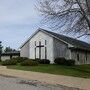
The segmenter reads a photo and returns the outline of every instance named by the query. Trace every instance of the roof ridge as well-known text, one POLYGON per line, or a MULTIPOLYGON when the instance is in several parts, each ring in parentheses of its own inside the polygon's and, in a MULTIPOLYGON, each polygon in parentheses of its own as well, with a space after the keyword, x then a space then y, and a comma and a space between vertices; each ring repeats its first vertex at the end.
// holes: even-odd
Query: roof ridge
POLYGON ((71 37, 61 34, 54 32, 47 30, 42 29, 44 30, 44 31, 52 33, 65 37, 72 39, 85 43, 90 45, 90 44, 84 41, 77 39, 76 39, 72 37, 71 37))
POLYGON ((90 44, 86 42, 76 39, 75 39, 71 37, 60 34, 50 31, 43 29, 41 30, 44 31, 54 36, 59 39, 64 41, 72 45, 76 48, 87 49, 85 50, 90 50, 90 44))

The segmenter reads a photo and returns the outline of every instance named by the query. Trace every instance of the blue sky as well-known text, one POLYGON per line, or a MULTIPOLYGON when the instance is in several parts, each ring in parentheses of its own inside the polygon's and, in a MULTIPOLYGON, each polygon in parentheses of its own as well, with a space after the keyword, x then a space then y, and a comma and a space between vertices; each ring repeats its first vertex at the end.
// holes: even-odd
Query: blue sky
MULTIPOLYGON (((40 24, 41 18, 39 17, 41 17, 38 12, 35 8, 36 0, 0 0, 0 40, 1 40, 3 45, 6 46, 11 46, 9 47, 17 49, 31 34, 40 27, 45 27, 40 24)), ((90 41, 90 38, 86 39, 85 37, 85 40, 90 41)))
POLYGON ((3 45, 5 46, 9 46, 13 48, 18 48, 32 33, 40 26, 39 22, 40 22, 39 14, 38 13, 36 9, 35 11, 35 0, 0 0, 0 40, 1 40, 3 45))

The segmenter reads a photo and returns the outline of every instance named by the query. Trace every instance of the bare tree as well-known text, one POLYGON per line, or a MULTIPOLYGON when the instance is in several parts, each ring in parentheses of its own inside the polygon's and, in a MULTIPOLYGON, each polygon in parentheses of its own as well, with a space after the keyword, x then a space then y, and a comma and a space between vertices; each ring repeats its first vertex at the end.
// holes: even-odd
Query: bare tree
POLYGON ((50 22, 52 28, 56 30, 60 30, 68 33, 72 33, 72 32, 76 33, 80 33, 82 35, 80 36, 86 35, 90 35, 90 0, 39 0, 38 3, 39 3, 39 7, 37 7, 38 9, 44 17, 46 22, 50 22))

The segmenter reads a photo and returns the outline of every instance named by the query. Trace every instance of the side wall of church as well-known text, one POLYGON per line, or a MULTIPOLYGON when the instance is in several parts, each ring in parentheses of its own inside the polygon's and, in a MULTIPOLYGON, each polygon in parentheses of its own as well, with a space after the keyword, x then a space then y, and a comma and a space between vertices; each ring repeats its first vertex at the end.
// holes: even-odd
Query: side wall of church
POLYGON ((29 58, 34 59, 35 59, 35 55, 37 59, 38 57, 39 59, 39 47, 36 46, 39 46, 39 43, 40 41, 42 46, 43 44, 43 47, 41 47, 41 59, 45 59, 45 46, 47 50, 46 52, 48 53, 46 53, 47 57, 47 60, 48 58, 51 62, 52 64, 53 60, 53 38, 46 34, 40 31, 38 33, 32 37, 29 43, 30 43, 30 52, 29 50, 30 54, 29 52, 29 58), (35 47, 36 49, 36 56, 35 53, 35 47), (36 44, 35 45, 35 43, 36 43, 36 44))
POLYGON ((66 59, 70 59, 70 50, 68 48, 68 44, 66 44, 61 41, 54 38, 54 59, 60 57, 65 57, 66 59))
POLYGON ((29 58, 29 42, 28 42, 21 48, 20 53, 21 58, 22 57, 26 57, 29 58))
POLYGON ((90 64, 90 51, 88 54, 87 52, 87 58, 88 56, 87 60, 87 64, 90 64))
POLYGON ((90 52, 85 53, 87 52, 86 51, 82 51, 76 50, 78 51, 75 50, 73 51, 71 51, 72 60, 73 58, 75 60, 77 65, 84 64, 90 64, 90 52))

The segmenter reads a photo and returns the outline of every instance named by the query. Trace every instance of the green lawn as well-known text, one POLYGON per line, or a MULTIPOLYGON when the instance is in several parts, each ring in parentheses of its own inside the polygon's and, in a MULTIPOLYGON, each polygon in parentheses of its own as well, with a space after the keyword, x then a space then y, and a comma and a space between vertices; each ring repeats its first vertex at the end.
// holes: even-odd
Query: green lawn
POLYGON ((86 65, 72 66, 67 66, 53 65, 46 65, 32 66, 26 66, 15 65, 11 66, 6 66, 10 69, 14 69, 21 70, 29 71, 40 72, 53 74, 60 75, 64 75, 77 77, 90 78, 90 65, 86 65))

